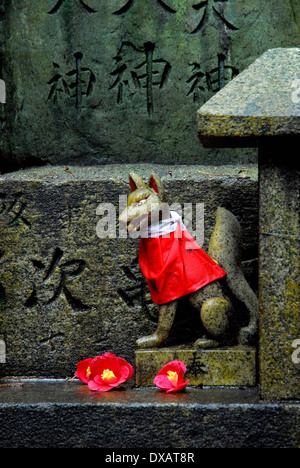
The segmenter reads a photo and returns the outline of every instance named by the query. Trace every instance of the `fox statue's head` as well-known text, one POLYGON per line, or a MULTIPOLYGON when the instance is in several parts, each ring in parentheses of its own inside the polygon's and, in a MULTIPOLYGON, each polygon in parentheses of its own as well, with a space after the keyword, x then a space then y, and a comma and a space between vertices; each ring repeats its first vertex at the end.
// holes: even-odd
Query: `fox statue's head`
POLYGON ((129 181, 132 193, 128 196, 127 203, 127 208, 122 213, 119 218, 119 222, 127 225, 128 232, 141 231, 151 225, 154 218, 157 222, 163 215, 162 212, 166 211, 168 216, 168 210, 163 210, 163 206, 167 207, 165 190, 159 177, 155 174, 151 174, 149 178, 148 184, 144 183, 143 179, 135 173, 129 173, 129 181))

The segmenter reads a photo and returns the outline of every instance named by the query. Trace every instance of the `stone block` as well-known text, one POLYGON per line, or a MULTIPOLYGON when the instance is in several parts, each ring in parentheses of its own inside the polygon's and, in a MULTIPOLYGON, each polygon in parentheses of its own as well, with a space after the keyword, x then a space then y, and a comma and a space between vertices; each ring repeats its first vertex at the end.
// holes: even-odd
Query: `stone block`
MULTIPOLYGON (((129 195, 128 174, 134 168, 125 165, 118 166, 108 165, 100 167, 49 166, 11 173, 1 178, 0 207, 1 234, 0 245, 0 337, 6 343, 6 364, 0 365, 0 375, 18 375, 52 377, 64 377, 73 375, 77 361, 110 351, 126 359, 133 365, 137 339, 154 331, 158 315, 157 306, 153 305, 144 279, 138 267, 138 239, 124 238, 117 237, 100 239, 95 229, 102 218, 96 208, 102 203, 111 203, 118 214, 120 195, 129 195)), ((244 243, 245 265, 250 282, 257 270, 257 168, 236 167, 166 166, 140 165, 133 167, 147 179, 151 171, 156 171, 162 179, 168 195, 168 203, 191 204, 204 203, 204 249, 208 246, 208 240, 213 229, 216 208, 220 205, 232 210, 239 220, 244 230, 244 243), (172 169, 172 178, 168 172, 172 169)), ((197 338, 198 317, 182 303, 168 346, 192 342, 197 338)))
POLYGON ((300 410, 299 402, 273 402, 272 404, 260 401, 258 389, 219 388, 189 388, 184 392, 169 394, 153 388, 141 389, 118 389, 103 393, 95 393, 79 382, 53 381, 30 381, 22 380, 17 387, 3 386, 0 392, 0 448, 102 448, 99 460, 105 462, 106 454, 125 454, 140 454, 139 466, 144 456, 149 461, 149 452, 160 453, 187 451, 195 455, 194 462, 200 464, 203 456, 200 448, 299 448, 300 428, 299 424, 300 410))
POLYGON ((290 153, 284 159, 283 156, 286 147, 276 144, 260 149, 260 234, 259 287, 261 320, 260 331, 260 368, 262 396, 273 399, 279 398, 284 399, 300 398, 300 364, 299 359, 293 359, 294 349, 293 345, 300 337, 299 258, 299 207, 299 197, 300 175, 298 164, 290 153))
POLYGON ((3 166, 17 164, 30 165, 32 161, 49 162, 54 164, 77 163, 155 162, 193 164, 201 158, 202 163, 237 162, 257 162, 257 152, 248 150, 208 150, 199 147, 196 129, 195 114, 198 108, 269 47, 296 47, 300 38, 297 0, 253 0, 246 2, 223 1, 161 0, 113 0, 106 2, 94 0, 12 0, 1 7, 0 34, 2 47, 0 76, 7 84, 7 99, 2 124, 1 152, 4 159, 3 166))
POLYGON ((298 94, 300 89, 300 81, 296 79, 300 64, 300 48, 293 49, 274 49, 266 52, 201 108, 197 114, 199 136, 201 141, 208 146, 215 146, 219 144, 225 146, 232 142, 237 146, 247 145, 257 147, 259 143, 259 138, 277 137, 283 137, 287 135, 291 138, 300 135, 300 110, 298 94))
POLYGON ((136 382, 137 386, 153 386, 153 379, 165 364, 174 360, 179 360, 185 363, 187 369, 184 376, 185 380, 190 379, 189 385, 194 386, 255 386, 257 382, 256 361, 256 349, 248 347, 236 347, 219 349, 200 350, 182 347, 184 348, 169 348, 150 350, 142 350, 136 351, 135 357, 136 369, 136 382))

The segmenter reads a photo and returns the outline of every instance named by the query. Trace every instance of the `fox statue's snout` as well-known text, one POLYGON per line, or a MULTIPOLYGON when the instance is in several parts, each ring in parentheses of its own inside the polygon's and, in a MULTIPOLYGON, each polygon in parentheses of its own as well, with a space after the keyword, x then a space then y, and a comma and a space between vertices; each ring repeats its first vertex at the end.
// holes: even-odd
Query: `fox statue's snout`
POLYGON ((150 348, 162 346, 169 336, 174 320, 179 297, 185 296, 193 308, 199 312, 205 334, 195 342, 195 348, 207 348, 231 344, 236 341, 240 344, 247 345, 256 343, 258 327, 258 300, 245 278, 241 267, 242 249, 242 234, 239 222, 232 213, 219 206, 216 213, 216 224, 209 243, 208 255, 202 250, 186 229, 179 215, 175 212, 170 212, 166 200, 165 190, 159 177, 152 173, 147 184, 137 174, 131 173, 129 177, 131 192, 127 200, 127 207, 119 217, 119 222, 126 225, 129 232, 140 231, 141 236, 139 252, 139 262, 140 268, 147 281, 153 302, 159 305, 159 318, 156 331, 151 335, 137 339, 137 346, 141 348, 150 348), (249 316, 249 322, 247 326, 235 327, 238 321, 233 309, 231 297, 238 300, 246 309, 249 316))

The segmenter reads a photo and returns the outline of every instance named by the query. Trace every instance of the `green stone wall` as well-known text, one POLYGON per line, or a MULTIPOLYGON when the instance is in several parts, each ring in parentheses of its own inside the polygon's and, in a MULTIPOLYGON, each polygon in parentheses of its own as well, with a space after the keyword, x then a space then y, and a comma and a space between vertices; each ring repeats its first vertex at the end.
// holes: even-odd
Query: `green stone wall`
POLYGON ((1 107, 1 140, 2 166, 16 162, 29 165, 37 161, 55 163, 94 163, 138 162, 222 164, 232 162, 244 163, 257 161, 256 151, 248 149, 204 149, 199 143, 196 128, 196 112, 209 98, 269 48, 298 46, 300 39, 300 6, 296 0, 198 1, 194 0, 77 0, 10 0, 5 2, 0 9, 2 30, 1 74, 7 85, 7 105, 1 107))

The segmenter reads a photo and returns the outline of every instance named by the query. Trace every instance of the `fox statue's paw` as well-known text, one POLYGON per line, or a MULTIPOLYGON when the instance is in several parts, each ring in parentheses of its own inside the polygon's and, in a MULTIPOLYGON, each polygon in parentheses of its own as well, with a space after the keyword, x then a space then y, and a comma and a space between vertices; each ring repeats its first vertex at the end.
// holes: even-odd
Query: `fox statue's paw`
POLYGON ((217 341, 209 338, 204 337, 199 339, 194 343, 194 347, 197 349, 209 349, 216 348, 221 344, 217 341))
POLYGON ((153 348, 158 347, 163 344, 164 339, 158 335, 160 334, 154 333, 152 335, 146 336, 139 339, 136 342, 138 348, 153 348))

